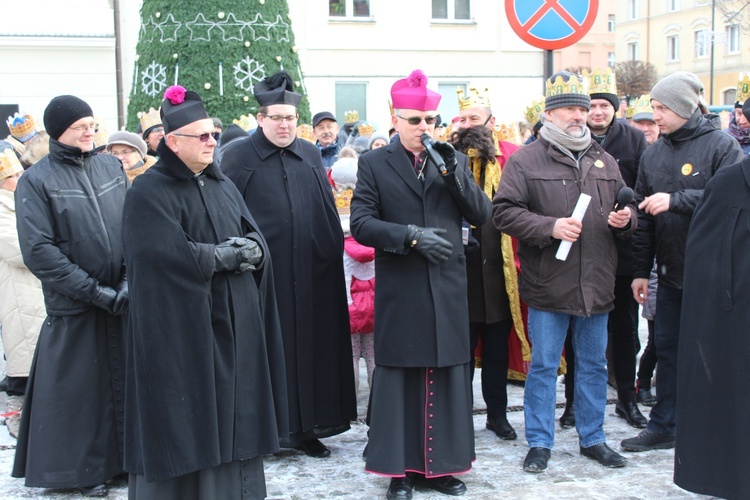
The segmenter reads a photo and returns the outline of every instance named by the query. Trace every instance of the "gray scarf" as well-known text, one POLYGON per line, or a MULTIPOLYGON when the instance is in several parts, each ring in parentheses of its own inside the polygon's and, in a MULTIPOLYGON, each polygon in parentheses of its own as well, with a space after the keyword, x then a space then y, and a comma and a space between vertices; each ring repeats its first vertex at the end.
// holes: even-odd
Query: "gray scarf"
POLYGON ((576 153, 584 150, 591 144, 591 137, 589 128, 584 123, 584 135, 579 138, 572 137, 556 126, 552 122, 548 120, 544 124, 540 131, 541 136, 547 141, 561 149, 562 151, 571 153, 571 157, 577 157, 576 153))

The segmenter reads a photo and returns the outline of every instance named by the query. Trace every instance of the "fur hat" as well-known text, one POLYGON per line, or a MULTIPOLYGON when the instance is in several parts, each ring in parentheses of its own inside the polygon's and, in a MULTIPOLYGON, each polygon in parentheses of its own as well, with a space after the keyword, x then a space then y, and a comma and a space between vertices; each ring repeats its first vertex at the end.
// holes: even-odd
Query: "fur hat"
POLYGON ((112 146, 117 144, 130 146, 138 152, 142 160, 144 160, 148 150, 146 142, 139 136, 137 134, 126 131, 117 131, 109 136, 109 140, 106 146, 106 151, 111 153, 112 146))
POLYGON ((697 109, 700 99, 700 95, 703 90, 703 85, 696 75, 690 72, 678 71, 666 77, 657 83, 653 88, 651 92, 651 99, 656 100, 665 105, 679 116, 686 119, 690 118, 697 109))
POLYGON ((45 129, 51 138, 56 140, 74 123, 82 118, 93 117, 94 113, 90 106, 84 101, 76 96, 68 95, 61 95, 52 99, 45 110, 43 120, 45 129))

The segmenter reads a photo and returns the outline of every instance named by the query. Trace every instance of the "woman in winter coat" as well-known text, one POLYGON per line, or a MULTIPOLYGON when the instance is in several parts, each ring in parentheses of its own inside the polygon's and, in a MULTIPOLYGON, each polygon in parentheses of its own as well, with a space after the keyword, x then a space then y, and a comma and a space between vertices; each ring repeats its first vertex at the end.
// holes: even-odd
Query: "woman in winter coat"
POLYGON ((27 382, 37 340, 42 324, 46 315, 40 281, 33 275, 23 263, 17 234, 14 195, 16 182, 24 170, 12 149, 0 153, 0 323, 2 327, 2 342, 6 360, 6 371, 8 379, 5 423, 12 437, 17 437, 27 382))

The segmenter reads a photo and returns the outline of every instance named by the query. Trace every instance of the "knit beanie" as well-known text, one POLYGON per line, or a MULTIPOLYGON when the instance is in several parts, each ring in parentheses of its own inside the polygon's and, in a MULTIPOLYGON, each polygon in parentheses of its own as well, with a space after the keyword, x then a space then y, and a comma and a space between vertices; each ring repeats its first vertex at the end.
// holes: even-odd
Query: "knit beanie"
POLYGON ((742 112, 746 119, 750 120, 750 99, 747 99, 744 103, 742 107, 742 112))
POLYGON ((45 110, 43 120, 46 130, 50 137, 56 140, 64 133, 69 126, 82 118, 89 117, 93 117, 93 111, 89 105, 80 98, 70 95, 62 95, 52 99, 45 110))
POLYGON ((546 84, 545 111, 564 107, 577 106, 590 110, 590 100, 584 80, 581 76, 565 71, 561 71, 552 75, 546 84))
POLYGON ((703 85, 696 75, 690 72, 678 71, 666 77, 657 83, 653 88, 650 95, 652 100, 657 100, 681 117, 687 119, 691 117, 697 108, 699 103, 700 95, 704 88, 703 85))
POLYGON ((106 148, 107 152, 111 152, 112 146, 117 144, 129 146, 138 151, 142 160, 144 160, 148 149, 146 142, 138 135, 134 133, 126 131, 117 131, 110 135, 106 148))
POLYGON ((597 99, 602 99, 606 100, 611 103, 615 111, 615 112, 619 111, 619 107, 620 103, 617 95, 609 93, 590 93, 590 100, 597 99))

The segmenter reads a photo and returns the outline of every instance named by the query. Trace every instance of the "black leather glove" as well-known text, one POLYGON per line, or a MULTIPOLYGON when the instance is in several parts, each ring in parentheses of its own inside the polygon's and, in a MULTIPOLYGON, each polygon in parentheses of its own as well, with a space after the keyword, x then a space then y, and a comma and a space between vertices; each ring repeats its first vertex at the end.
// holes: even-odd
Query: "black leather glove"
POLYGON ((234 271, 238 272, 251 271, 256 269, 256 265, 262 261, 262 251, 257 243, 253 240, 242 237, 233 237, 215 247, 215 272, 226 271, 234 271))
POLYGON ((457 167, 456 152, 453 146, 447 142, 441 141, 437 141, 433 143, 433 149, 439 153, 445 162, 447 173, 453 173, 457 167))
POLYGON ((432 264, 438 264, 448 259, 452 253, 453 246, 451 242, 441 236, 447 234, 447 230, 442 228, 421 228, 414 225, 408 225, 406 244, 420 253, 432 264))
POLYGON ((91 304, 99 308, 106 310, 108 313, 113 314, 114 306, 117 299, 117 291, 111 287, 105 286, 97 286, 93 299, 91 300, 91 304))
POLYGON ((468 238, 467 242, 464 246, 464 252, 467 256, 472 255, 478 252, 480 246, 479 241, 475 238, 471 229, 471 225, 464 219, 462 219, 462 229, 468 232, 468 238))
POLYGON ((129 304, 129 294, 128 283, 126 279, 122 279, 115 288, 116 293, 116 297, 111 313, 118 316, 124 314, 128 310, 129 304))

